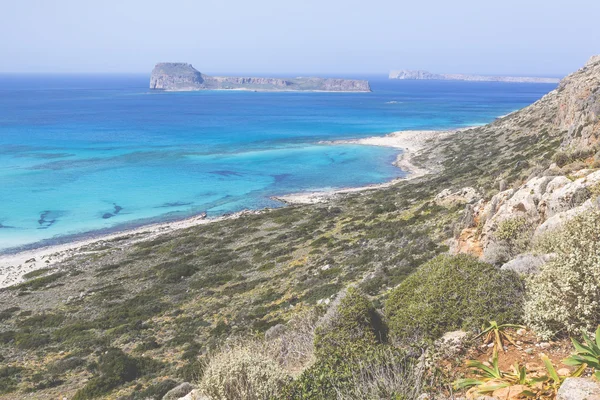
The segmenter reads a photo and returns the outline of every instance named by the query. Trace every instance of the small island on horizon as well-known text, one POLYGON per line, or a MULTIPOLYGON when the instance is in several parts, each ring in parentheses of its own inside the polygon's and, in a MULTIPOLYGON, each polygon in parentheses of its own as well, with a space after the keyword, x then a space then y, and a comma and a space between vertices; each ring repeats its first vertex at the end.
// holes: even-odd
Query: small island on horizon
POLYGON ((538 77, 497 76, 465 74, 442 74, 432 73, 422 70, 392 70, 389 74, 389 79, 408 80, 441 80, 464 81, 487 82, 529 83, 546 83, 550 84, 559 83, 560 78, 538 77))
POLYGON ((150 79, 150 89, 169 91, 227 90, 276 91, 312 91, 335 92, 371 92, 369 81, 363 80, 310 77, 284 78, 254 77, 213 77, 201 73, 188 63, 158 63, 152 71, 150 79))

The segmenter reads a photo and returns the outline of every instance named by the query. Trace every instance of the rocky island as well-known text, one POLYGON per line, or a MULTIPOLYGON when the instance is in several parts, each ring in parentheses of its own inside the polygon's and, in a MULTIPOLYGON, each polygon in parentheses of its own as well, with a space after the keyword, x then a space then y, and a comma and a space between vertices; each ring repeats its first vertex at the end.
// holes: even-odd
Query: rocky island
POLYGON ((371 92, 368 81, 330 78, 304 77, 288 78, 246 77, 213 77, 201 73, 188 63, 158 63, 152 71, 150 79, 150 89, 170 91, 222 90, 284 91, 313 91, 336 92, 371 92))
POLYGON ((535 77, 496 76, 461 74, 437 74, 422 70, 394 70, 389 73, 389 79, 410 80, 446 80, 465 81, 488 82, 528 83, 547 83, 552 84, 560 82, 560 78, 535 77))

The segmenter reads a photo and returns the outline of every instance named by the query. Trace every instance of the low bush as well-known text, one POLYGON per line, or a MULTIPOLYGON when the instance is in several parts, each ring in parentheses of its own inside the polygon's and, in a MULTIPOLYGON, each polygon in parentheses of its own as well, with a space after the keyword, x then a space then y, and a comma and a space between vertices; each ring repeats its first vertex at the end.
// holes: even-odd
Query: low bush
POLYGON ((544 340, 560 334, 578 335, 584 333, 591 333, 600 322, 600 212, 594 211, 580 215, 568 222, 563 228, 547 235, 540 243, 541 251, 551 251, 557 256, 541 267, 539 274, 533 276, 527 284, 528 296, 525 305, 525 320, 544 340))
POLYGON ((317 357, 324 358, 343 351, 348 357, 385 340, 386 332, 383 322, 370 300, 356 288, 351 287, 342 292, 330 306, 327 312, 320 320, 315 332, 314 346, 317 357))
POLYGON ((490 264, 482 262, 471 256, 462 254, 454 256, 446 255, 438 256, 420 267, 396 288, 391 293, 385 304, 385 311, 389 324, 390 334, 397 340, 404 340, 416 338, 434 339, 449 331, 460 329, 478 329, 484 322, 495 320, 501 323, 515 323, 521 320, 524 292, 524 283, 518 275, 511 271, 503 271, 490 264))
POLYGON ((275 361, 265 355, 259 346, 247 345, 235 345, 224 348, 210 359, 205 369, 199 386, 201 391, 212 399, 229 400, 243 399, 248 400, 269 400, 275 398, 281 398, 283 390, 289 383, 291 379, 275 361))
POLYGON ((97 398, 106 394, 124 383, 129 382, 141 376, 160 369, 160 364, 148 358, 135 358, 128 355, 119 349, 115 348, 110 348, 103 353, 99 358, 97 366, 97 374, 89 380, 85 386, 76 392, 72 400, 81 400, 97 398))

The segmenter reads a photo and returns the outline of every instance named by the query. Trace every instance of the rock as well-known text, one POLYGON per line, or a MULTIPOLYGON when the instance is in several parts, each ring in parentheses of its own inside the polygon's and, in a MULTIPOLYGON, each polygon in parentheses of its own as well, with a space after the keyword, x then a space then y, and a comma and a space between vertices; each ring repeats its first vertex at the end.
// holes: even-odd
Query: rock
POLYGON ((502 265, 501 270, 507 270, 514 271, 520 274, 534 274, 538 272, 540 266, 550 261, 551 257, 550 255, 541 255, 525 254, 521 254, 512 260, 502 265))
POLYGON ((527 348, 525 351, 525 353, 530 355, 534 353, 534 349, 532 348, 527 348))
POLYGON ((454 192, 449 189, 445 189, 438 194, 436 196, 434 201, 439 205, 452 206, 463 203, 469 204, 474 202, 481 198, 481 196, 474 188, 470 187, 465 187, 454 192))
POLYGON ((185 396, 194 390, 194 386, 187 382, 184 382, 167 392, 162 398, 162 400, 177 400, 185 396))
POLYGON ((596 382, 590 379, 584 378, 567 378, 559 388, 556 399, 559 400, 600 400, 600 385, 596 382))
POLYGON ((190 64, 184 63, 158 63, 152 71, 150 79, 150 89, 176 91, 215 90, 238 89, 249 89, 265 91, 315 91, 313 90, 336 92, 371 92, 368 80, 358 80, 327 78, 290 78, 292 79, 257 77, 214 77, 202 74, 190 64))
POLYGON ((463 351, 465 347, 465 343, 468 338, 468 333, 464 331, 459 331, 446 332, 441 338, 437 340, 436 345, 437 350, 446 358, 454 358, 463 351))
POLYGON ((504 400, 508 400, 519 399, 523 393, 530 389, 524 385, 514 385, 512 386, 495 390, 492 394, 495 397, 504 400))
POLYGON ((547 342, 542 342, 538 345, 540 345, 540 348, 545 349, 547 349, 551 347, 551 344, 547 342))
POLYGON ((564 223, 585 212, 594 208, 598 208, 597 202, 596 204, 590 199, 578 207, 573 208, 559 213, 554 215, 550 218, 545 221, 540 225, 536 229, 534 233, 534 237, 538 237, 546 233, 554 230, 561 227, 564 223))

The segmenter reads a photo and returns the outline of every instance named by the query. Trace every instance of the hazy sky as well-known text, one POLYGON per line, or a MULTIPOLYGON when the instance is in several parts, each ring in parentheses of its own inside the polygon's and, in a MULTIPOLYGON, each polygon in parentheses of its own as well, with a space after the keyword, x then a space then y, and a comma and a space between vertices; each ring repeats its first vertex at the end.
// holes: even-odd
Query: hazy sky
POLYGON ((592 54, 600 54, 600 0, 360 0, 38 0, 1 0, 2 22, 0 26, 0 72, 149 72, 155 63, 161 61, 186 61, 204 73, 386 73, 391 69, 426 69, 432 72, 453 72, 499 74, 560 75, 579 68, 592 54))

